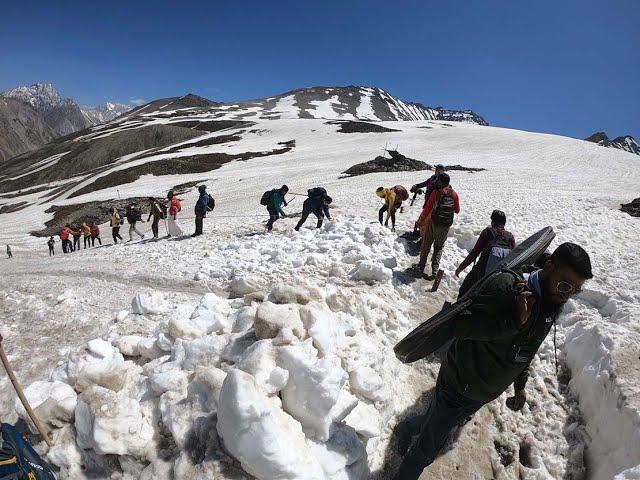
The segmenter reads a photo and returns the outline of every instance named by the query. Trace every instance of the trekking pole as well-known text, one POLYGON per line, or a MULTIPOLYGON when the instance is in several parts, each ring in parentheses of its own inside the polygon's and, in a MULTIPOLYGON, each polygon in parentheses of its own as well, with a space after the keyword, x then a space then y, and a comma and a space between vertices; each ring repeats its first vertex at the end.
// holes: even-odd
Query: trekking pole
POLYGON ((288 195, 301 196, 305 196, 305 197, 309 195, 306 193, 302 194, 304 193, 287 192, 288 195))
POLYGON ((46 434, 42 425, 29 404, 25 396, 22 388, 14 374, 2 345, 2 335, 0 335, 0 358, 7 374, 23 406, 39 432, 49 447, 53 446, 52 442, 46 434))

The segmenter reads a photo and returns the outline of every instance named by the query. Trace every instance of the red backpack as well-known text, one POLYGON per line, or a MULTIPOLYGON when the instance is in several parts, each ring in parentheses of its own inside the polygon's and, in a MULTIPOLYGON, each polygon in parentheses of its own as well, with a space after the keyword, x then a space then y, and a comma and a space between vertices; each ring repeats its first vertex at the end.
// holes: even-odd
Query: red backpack
POLYGON ((409 196, 409 194, 405 187, 404 187, 400 185, 395 185, 397 186, 392 187, 392 189, 401 200, 404 201, 408 200, 409 196))

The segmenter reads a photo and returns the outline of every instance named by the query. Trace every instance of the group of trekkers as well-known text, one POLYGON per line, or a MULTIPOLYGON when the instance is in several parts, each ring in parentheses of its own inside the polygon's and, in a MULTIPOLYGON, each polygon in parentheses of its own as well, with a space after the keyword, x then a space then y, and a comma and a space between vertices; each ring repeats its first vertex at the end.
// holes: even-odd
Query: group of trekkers
MULTIPOLYGON (((442 360, 434 391, 426 413, 405 419, 397 425, 398 449, 403 458, 394 480, 417 480, 425 468, 435 460, 455 434, 480 408, 498 397, 513 384, 514 394, 506 400, 507 407, 515 411, 521 410, 527 402, 525 387, 533 358, 569 299, 581 292, 585 281, 593 277, 590 258, 586 251, 577 244, 566 242, 557 247, 553 253, 545 252, 531 265, 519 271, 493 271, 516 246, 514 235, 505 228, 507 220, 504 211, 496 209, 491 213, 490 223, 480 234, 474 246, 455 271, 456 278, 473 262, 473 267, 464 279, 458 291, 458 300, 468 292, 474 300, 463 313, 457 315, 451 325, 451 339, 442 349, 442 360), (471 288, 484 279, 478 291, 470 292, 471 288)), ((413 185, 410 190, 415 196, 424 189, 425 199, 421 213, 408 237, 420 240, 420 259, 409 271, 430 281, 436 278, 446 239, 455 216, 461 211, 459 197, 450 184, 450 178, 442 165, 437 165, 433 176, 421 183, 413 185), (431 273, 424 273, 432 246, 431 273)), ((379 222, 383 225, 383 214, 387 214, 384 224, 395 230, 395 215, 409 195, 405 188, 398 185, 391 188, 379 187, 375 193, 386 201, 379 211, 379 222)))
MULTIPOLYGON (((322 187, 315 187, 307 190, 307 197, 304 201, 300 219, 294 228, 298 232, 308 218, 310 214, 314 214, 317 219, 316 228, 321 228, 325 217, 331 220, 330 207, 333 199, 328 195, 326 189, 322 187)), ((266 191, 263 194, 260 201, 261 205, 266 206, 269 217, 266 226, 267 231, 272 231, 274 222, 281 218, 287 217, 282 207, 288 205, 285 196, 289 193, 289 189, 287 185, 283 185, 279 188, 266 191)))
MULTIPOLYGON (((183 231, 177 220, 178 214, 182 210, 181 201, 173 191, 169 191, 165 201, 152 197, 148 197, 149 214, 145 222, 151 222, 151 227, 153 238, 158 240, 160 233, 160 222, 164 220, 167 237, 179 237, 183 235, 183 231)), ((129 241, 133 240, 136 234, 141 240, 146 237, 137 227, 138 223, 144 223, 142 210, 140 206, 131 201, 126 207, 125 211, 121 212, 115 207, 111 207, 109 211, 109 221, 113 243, 117 244, 118 240, 123 241, 120 230, 126 218, 129 227, 129 241)), ((80 227, 73 227, 68 224, 60 230, 59 236, 64 253, 70 253, 80 249, 80 238, 84 235, 84 248, 95 245, 96 240, 102 245, 99 226, 96 222, 84 222, 80 227)), ((205 185, 200 185, 199 190, 200 195, 195 207, 195 232, 190 236, 195 237, 203 234, 203 221, 207 214, 215 208, 215 202, 212 196, 207 193, 205 185)), ((52 235, 47 242, 50 256, 55 254, 54 246, 55 241, 52 235)))
MULTIPOLYGON (((83 237, 84 249, 95 246, 96 241, 101 245, 100 229, 98 224, 94 222, 89 222, 85 221, 79 226, 72 227, 70 224, 65 225, 61 230, 59 234, 63 253, 71 253, 81 249, 81 240, 83 237)), ((55 256, 55 240, 51 235, 47 243, 49 251, 49 256, 55 256)))

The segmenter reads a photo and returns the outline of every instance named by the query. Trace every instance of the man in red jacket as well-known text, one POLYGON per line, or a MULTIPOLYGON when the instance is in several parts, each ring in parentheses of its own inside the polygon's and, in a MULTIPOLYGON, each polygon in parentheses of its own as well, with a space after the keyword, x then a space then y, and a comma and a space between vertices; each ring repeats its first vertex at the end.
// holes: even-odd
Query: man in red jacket
POLYGON ((449 175, 445 173, 438 174, 437 188, 431 193, 423 210, 424 220, 423 225, 418 225, 422 232, 423 237, 419 262, 414 268, 420 275, 424 275, 427 260, 433 244, 432 267, 432 274, 423 277, 428 280, 435 279, 439 266, 444 246, 450 227, 453 223, 454 215, 460 212, 459 196, 449 185, 450 179, 449 175))
POLYGON ((60 232, 59 236, 62 242, 62 248, 64 253, 70 253, 74 251, 72 243, 69 239, 70 235, 79 234, 79 231, 74 231, 68 223, 60 232))

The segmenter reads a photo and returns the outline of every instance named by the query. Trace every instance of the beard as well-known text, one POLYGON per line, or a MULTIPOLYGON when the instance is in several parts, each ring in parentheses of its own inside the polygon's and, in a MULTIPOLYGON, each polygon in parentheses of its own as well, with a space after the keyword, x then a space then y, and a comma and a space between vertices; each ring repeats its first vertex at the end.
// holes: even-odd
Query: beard
POLYGON ((555 290, 551 284, 549 277, 541 275, 540 280, 543 294, 541 301, 541 307, 543 312, 548 315, 557 313, 562 309, 566 302, 561 296, 556 294, 555 290))

